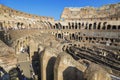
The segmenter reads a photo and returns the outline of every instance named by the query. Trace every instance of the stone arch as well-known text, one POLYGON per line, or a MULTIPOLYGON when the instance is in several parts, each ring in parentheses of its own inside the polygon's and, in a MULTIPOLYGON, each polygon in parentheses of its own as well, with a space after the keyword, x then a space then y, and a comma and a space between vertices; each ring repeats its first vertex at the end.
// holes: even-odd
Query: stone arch
POLYGON ((74 61, 73 57, 68 54, 64 53, 66 52, 61 52, 63 53, 60 53, 57 57, 54 68, 54 80, 83 80, 83 72, 85 71, 85 67, 81 64, 79 64, 75 59, 74 61), (70 76, 71 75, 73 76, 70 76))
POLYGON ((81 23, 80 22, 78 23, 79 27, 81 27, 81 23))
POLYGON ((77 22, 75 24, 75 29, 78 29, 77 22))
POLYGON ((71 25, 69 21, 68 24, 69 29, 71 29, 71 25))
POLYGON ((58 33, 58 38, 62 38, 62 34, 60 33, 58 33))
POLYGON ((20 22, 18 22, 17 25, 17 29, 20 29, 21 27, 20 22))
POLYGON ((78 75, 79 72, 79 74, 83 73, 80 71, 75 67, 69 66, 71 67, 69 67, 63 71, 63 80, 77 80, 75 79, 79 80, 77 79, 83 76, 78 75), (69 76, 70 75, 72 76, 69 76), (78 76, 79 76, 79 77, 78 78, 78 76))
POLYGON ((50 22, 46 22, 48 26, 48 29, 52 29, 52 24, 50 22))
POLYGON ((82 27, 84 27, 84 21, 82 24, 82 27))
POLYGON ((111 29, 111 25, 109 25, 111 24, 107 25, 107 30, 110 30, 111 29))
POLYGON ((75 34, 73 33, 72 32, 71 37, 74 41, 76 38, 75 34))
POLYGON ((69 39, 71 40, 72 39, 71 34, 70 32, 69 34, 69 39))
POLYGON ((106 28, 106 26, 107 22, 104 22, 103 25, 102 30, 105 30, 106 28))
POLYGON ((100 30, 101 28, 101 22, 99 22, 98 25, 97 29, 100 30))
POLYGON ((85 28, 86 29, 88 29, 88 23, 87 21, 85 28))
POLYGON ((89 26, 89 30, 93 29, 92 28, 92 24, 90 22, 89 26))
POLYGON ((65 29, 65 26, 63 26, 63 29, 65 29))
POLYGON ((66 29, 69 29, 68 25, 67 27, 66 25, 66 29))
POLYGON ((96 29, 97 25, 96 22, 94 22, 93 29, 96 29))
POLYGON ((53 29, 56 29, 54 24, 53 29))
POLYGON ((117 29, 117 27, 118 26, 114 25, 112 27, 113 30, 117 29))
POLYGON ((59 54, 59 51, 56 50, 50 47, 47 47, 43 50, 45 51, 42 51, 40 59, 41 65, 41 80, 53 80, 54 78, 54 67, 57 55, 59 54))
POLYGON ((55 24, 55 28, 58 29, 59 29, 59 25, 56 23, 55 24))
POLYGON ((69 29, 72 29, 72 26, 69 26, 69 29))
POLYGON ((50 25, 50 29, 52 29, 52 25, 53 26, 48 20, 48 24, 50 25))
POLYGON ((62 25, 59 21, 58 26, 59 24, 59 29, 62 29, 62 25))
POLYGON ((57 58, 53 56, 53 57, 50 58, 47 65, 46 70, 46 80, 54 80, 54 67, 56 59, 57 58))
POLYGON ((118 25, 118 30, 120 30, 120 25, 118 25))
POLYGON ((72 29, 76 29, 74 27, 74 22, 72 22, 72 29))
POLYGON ((49 24, 45 21, 44 22, 45 27, 46 25, 46 29, 50 29, 50 28, 49 24))

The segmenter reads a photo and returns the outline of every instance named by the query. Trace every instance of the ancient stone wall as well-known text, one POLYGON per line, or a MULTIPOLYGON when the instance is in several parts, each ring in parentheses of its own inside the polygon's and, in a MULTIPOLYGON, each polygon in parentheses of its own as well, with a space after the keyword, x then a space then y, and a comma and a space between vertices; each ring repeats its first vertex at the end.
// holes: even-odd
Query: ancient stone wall
MULTIPOLYGON (((80 63, 76 60, 78 59, 87 59, 96 63, 109 67, 114 71, 115 68, 119 73, 119 66, 118 66, 120 58, 120 18, 119 13, 120 15, 120 11, 119 9, 120 5, 119 3, 117 4, 108 5, 98 8, 89 7, 83 8, 65 8, 61 17, 62 18, 64 18, 64 20, 54 21, 54 19, 50 17, 46 17, 33 15, 18 11, 12 9, 2 5, 0 5, 0 38, 7 44, 12 47, 15 51, 16 55, 28 54, 27 56, 29 57, 28 61, 32 61, 34 64, 36 60, 40 64, 36 66, 40 68, 40 70, 38 70, 40 78, 42 78, 42 80, 53 80, 67 80, 71 79, 78 80, 82 79, 83 80, 83 74, 87 66, 80 63), (77 50, 75 48, 79 48, 79 50, 75 51, 77 50), (71 47, 75 47, 73 50, 71 47), (97 60, 99 59, 103 61, 101 61, 97 60), (71 76, 69 78, 69 75, 73 75, 71 76), (77 56, 77 58, 73 58, 77 56), (114 67, 114 69, 111 68, 114 67), (81 56, 82 53, 82 58, 81 56), (102 60, 105 59, 104 61, 102 60)), ((99 75, 101 76, 99 73, 94 75, 92 78, 97 78, 95 77, 99 75)), ((26 62, 27 57, 23 58, 26 62)), ((89 80, 91 79, 85 78, 89 80)), ((17 58, 20 59, 21 61, 21 58, 17 58)), ((104 77, 108 75, 103 76, 104 77)))
POLYGON ((99 8, 90 7, 78 8, 71 8, 67 7, 69 8, 64 8, 64 10, 61 16, 61 19, 68 20, 92 20, 97 19, 95 20, 109 19, 114 18, 118 19, 118 15, 120 18, 119 13, 120 15, 120 8, 119 10, 120 4, 119 3, 117 4, 112 4, 103 6, 99 8))

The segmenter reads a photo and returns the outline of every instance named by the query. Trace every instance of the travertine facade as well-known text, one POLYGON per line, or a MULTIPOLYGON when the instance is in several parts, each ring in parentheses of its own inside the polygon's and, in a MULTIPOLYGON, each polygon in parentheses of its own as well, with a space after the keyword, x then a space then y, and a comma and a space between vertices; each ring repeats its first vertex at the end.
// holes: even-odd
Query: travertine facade
MULTIPOLYGON (((38 80, 68 80, 72 79, 79 80, 111 80, 117 78, 116 76, 120 77, 120 3, 116 4, 106 5, 99 8, 88 7, 82 8, 64 8, 64 10, 61 16, 61 20, 57 21, 54 20, 54 18, 48 17, 38 16, 18 11, 15 10, 10 8, 3 5, 0 5, 0 38, 3 42, 7 44, 7 48, 12 48, 13 52, 12 55, 14 59, 15 64, 11 64, 12 68, 5 68, 10 74, 11 78, 11 80, 14 78, 21 80, 20 78, 17 78, 17 75, 13 77, 13 69, 18 70, 18 67, 28 79, 35 78, 38 80), (97 67, 93 66, 91 68, 91 64, 96 65, 97 63, 97 67), (16 64, 17 68, 13 68, 16 64), (89 73, 93 74, 93 76, 92 77, 89 73), (70 76, 72 77, 68 77, 68 75, 70 76), (98 72, 96 71, 99 70, 98 72)), ((3 67, 1 61, 5 59, 0 58, 0 66, 3 67)), ((3 54, 1 53, 0 53, 1 56, 3 54)), ((4 73, 5 74, 3 70, 2 73, 4 73)), ((12 58, 7 57, 10 59, 12 58)))

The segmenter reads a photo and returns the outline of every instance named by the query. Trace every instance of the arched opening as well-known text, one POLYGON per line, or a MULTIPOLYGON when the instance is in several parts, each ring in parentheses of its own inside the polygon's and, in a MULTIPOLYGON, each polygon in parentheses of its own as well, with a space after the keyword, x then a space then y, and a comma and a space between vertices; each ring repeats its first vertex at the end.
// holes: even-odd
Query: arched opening
POLYGON ((72 29, 74 29, 74 23, 72 23, 72 29))
POLYGON ((88 37, 86 37, 86 40, 88 40, 88 37))
POLYGON ((66 29, 68 29, 68 26, 66 26, 66 29))
POLYGON ((75 40, 75 34, 73 32, 72 37, 72 39, 75 40))
POLYGON ((92 39, 90 36, 89 38, 90 42, 92 39))
POLYGON ((96 29, 100 30, 101 26, 101 22, 98 24, 98 28, 96 29))
POLYGON ((81 40, 81 37, 78 37, 79 41, 81 40))
POLYGON ((25 28, 23 26, 23 23, 21 23, 21 28, 25 28))
POLYGON ((69 21, 68 25, 71 26, 69 21))
POLYGON ((58 23, 59 27, 59 29, 62 29, 62 27, 61 23, 58 23))
POLYGON ((63 26, 63 29, 65 29, 65 26, 63 26))
POLYGON ((58 38, 62 38, 62 34, 58 34, 58 38))
POLYGON ((84 26, 84 23, 82 23, 82 26, 84 26))
POLYGON ((59 29, 59 25, 56 23, 55 22, 56 29, 59 29))
POLYGON ((88 23, 86 23, 85 29, 88 29, 88 23))
POLYGON ((81 23, 79 23, 79 30, 81 27, 81 23))
POLYGON ((72 39, 71 34, 69 34, 70 41, 72 39))
POLYGON ((69 26, 69 29, 71 29, 71 26, 69 26))
POLYGON ((104 22, 103 25, 102 29, 105 30, 106 28, 106 26, 107 22, 104 22))
POLYGON ((52 30, 52 24, 49 22, 48 22, 51 28, 52 30))
POLYGON ((118 31, 120 28, 120 24, 118 27, 118 31))
POLYGON ((107 30, 110 30, 111 29, 111 25, 107 25, 107 30))
POLYGON ((17 28, 20 29, 20 23, 18 21, 17 26, 17 28))
POLYGON ((96 21, 93 26, 93 29, 96 29, 96 21))
POLYGON ((53 26, 53 29, 55 29, 55 26, 53 26))
POLYGON ((77 29, 77 23, 75 23, 75 29, 77 29))
POLYGON ((92 28, 92 24, 89 24, 89 30, 93 29, 92 28))
POLYGON ((63 80, 83 80, 83 72, 74 67, 70 66, 66 68, 63 72, 63 80), (70 75, 71 75, 71 76, 70 77, 70 75))
POLYGON ((114 25, 113 24, 112 29, 117 29, 117 27, 118 26, 114 25))
POLYGON ((46 70, 46 80, 54 80, 54 67, 56 59, 56 57, 51 57, 48 62, 46 70))

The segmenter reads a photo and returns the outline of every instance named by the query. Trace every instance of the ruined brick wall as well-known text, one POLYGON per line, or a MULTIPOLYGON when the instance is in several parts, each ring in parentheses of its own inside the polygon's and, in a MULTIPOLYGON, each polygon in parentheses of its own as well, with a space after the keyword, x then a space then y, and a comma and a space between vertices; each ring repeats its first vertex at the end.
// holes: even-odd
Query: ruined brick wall
POLYGON ((68 8, 70 7, 66 8, 68 7, 64 8, 63 14, 62 12, 61 18, 67 20, 85 20, 83 19, 87 20, 98 19, 103 19, 107 18, 108 19, 115 18, 119 16, 120 18, 119 13, 120 15, 120 7, 119 9, 120 5, 119 3, 117 4, 106 5, 99 8, 90 7, 78 8, 68 8))

